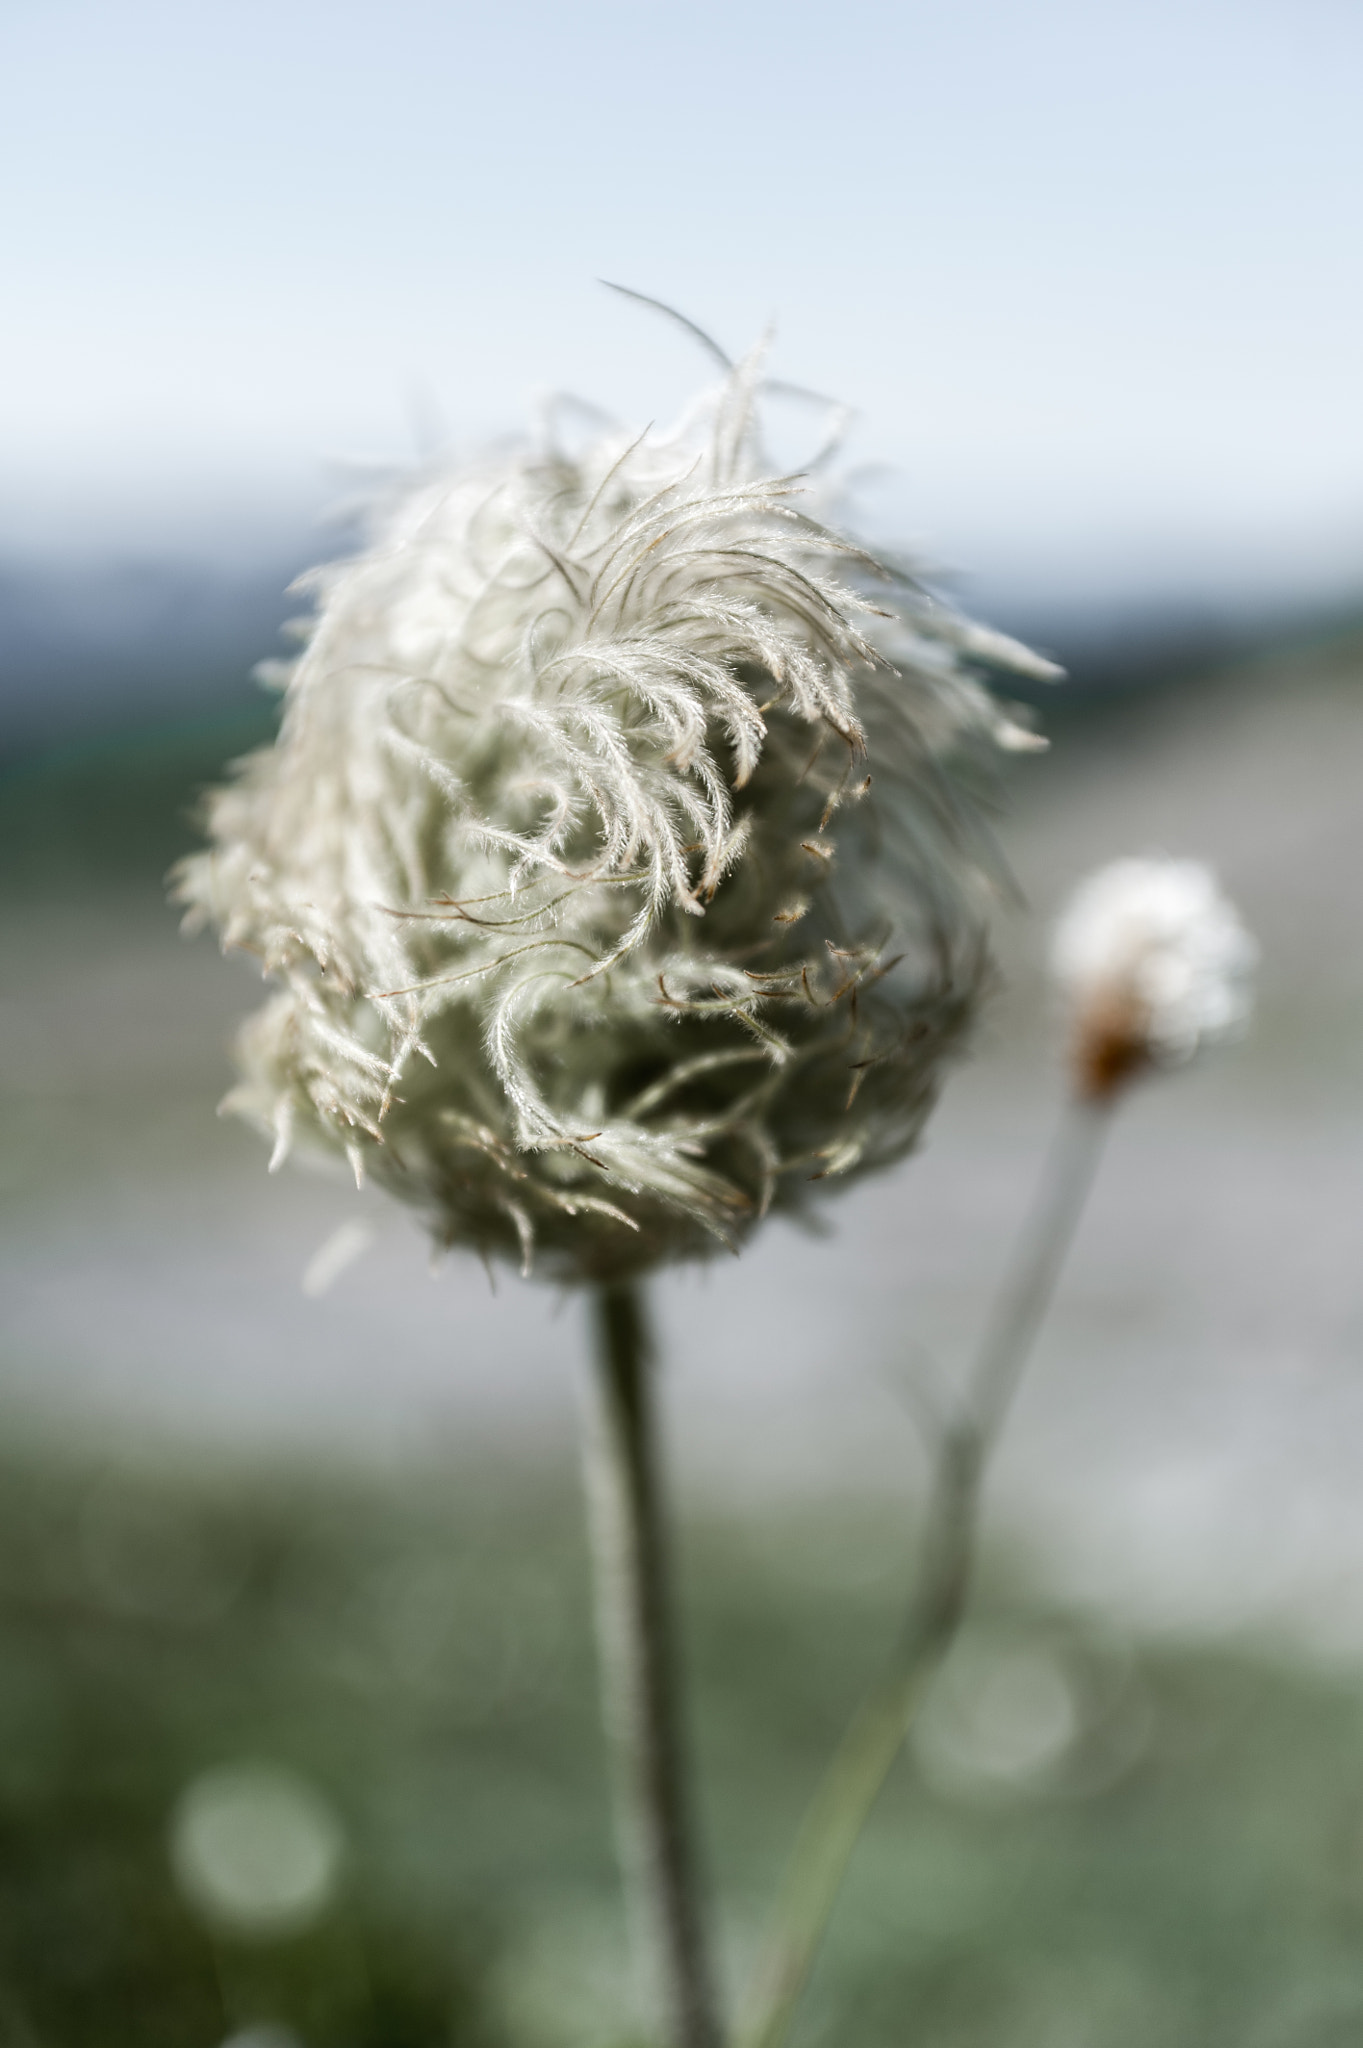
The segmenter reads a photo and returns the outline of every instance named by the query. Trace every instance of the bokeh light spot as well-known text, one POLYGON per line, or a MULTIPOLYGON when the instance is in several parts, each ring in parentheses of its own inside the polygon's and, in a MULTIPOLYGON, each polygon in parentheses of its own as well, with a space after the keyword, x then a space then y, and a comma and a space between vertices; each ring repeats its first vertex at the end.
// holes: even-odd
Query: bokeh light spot
POLYGON ((170 1843, 172 1865, 183 1896, 203 1919, 224 1931, 257 1939, 292 1934, 316 1921, 332 1902, 339 1882, 345 1847, 343 1828, 327 1800, 294 1772, 269 1763, 241 1762, 217 1766, 190 1782, 171 1815, 170 1843))

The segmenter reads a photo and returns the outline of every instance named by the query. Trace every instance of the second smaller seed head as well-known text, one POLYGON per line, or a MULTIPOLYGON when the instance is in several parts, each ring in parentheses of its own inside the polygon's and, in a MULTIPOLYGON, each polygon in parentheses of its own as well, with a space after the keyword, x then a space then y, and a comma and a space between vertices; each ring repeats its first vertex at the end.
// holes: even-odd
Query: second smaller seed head
POLYGON ((1161 857, 1119 859, 1095 872, 1075 892, 1056 929, 1051 964, 1072 1013, 1072 1075, 1082 1098, 1104 1101, 1143 1070, 1185 1062, 1205 1046, 1240 1034, 1252 1009, 1251 977, 1258 958, 1258 948, 1209 867, 1196 860, 1161 857))

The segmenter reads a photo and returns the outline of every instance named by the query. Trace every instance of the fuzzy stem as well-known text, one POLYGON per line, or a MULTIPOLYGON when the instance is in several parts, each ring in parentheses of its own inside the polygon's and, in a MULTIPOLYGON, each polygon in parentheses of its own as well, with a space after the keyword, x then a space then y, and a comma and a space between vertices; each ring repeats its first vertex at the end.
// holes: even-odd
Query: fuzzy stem
POLYGON ((808 1809, 786 1873, 751 2004, 752 2018, 740 2034, 741 2048, 781 2048, 823 1937, 853 1849, 935 1673, 952 1645, 964 1615, 973 1572, 982 1484, 992 1448, 1045 1315, 1096 1171, 1110 1119, 1111 1098, 1072 1102, 1057 1133, 1035 1203, 990 1316, 959 1413, 938 1440, 918 1564, 904 1627, 888 1664, 856 1712, 808 1809))
POLYGON ((654 1412, 651 1348, 640 1290, 624 1284, 600 1288, 596 1298, 595 1402, 586 1440, 586 1475, 601 1658, 604 1720, 616 1763, 619 1831, 631 1902, 664 2003, 671 2048, 718 2048, 720 2037, 692 1839, 679 1711, 668 1555, 654 1412))

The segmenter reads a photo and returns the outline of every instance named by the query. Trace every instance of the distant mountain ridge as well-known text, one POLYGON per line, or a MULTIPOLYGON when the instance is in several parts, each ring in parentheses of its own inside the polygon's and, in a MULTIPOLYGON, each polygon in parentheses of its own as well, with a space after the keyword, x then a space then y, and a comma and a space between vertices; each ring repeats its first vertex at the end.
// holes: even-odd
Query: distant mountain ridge
MULTIPOLYGON (((143 555, 62 562, 0 558, 0 763, 167 719, 213 718, 247 707, 256 699, 251 674, 257 661, 284 651, 280 628, 307 606, 288 587, 317 552, 315 535, 311 548, 236 569, 212 560, 143 555)), ((1223 664, 1261 645, 1337 628, 1363 615, 1363 597, 1329 610, 1160 596, 1101 601, 996 592, 983 584, 971 587, 970 609, 1057 659, 1068 669, 1068 683, 1037 696, 1050 707, 1223 664)))
POLYGON ((233 571, 208 561, 136 558, 63 564, 0 561, 0 760, 164 717, 212 716, 252 698, 251 670, 259 659, 281 650, 280 628, 301 606, 286 591, 304 563, 283 561, 233 571))

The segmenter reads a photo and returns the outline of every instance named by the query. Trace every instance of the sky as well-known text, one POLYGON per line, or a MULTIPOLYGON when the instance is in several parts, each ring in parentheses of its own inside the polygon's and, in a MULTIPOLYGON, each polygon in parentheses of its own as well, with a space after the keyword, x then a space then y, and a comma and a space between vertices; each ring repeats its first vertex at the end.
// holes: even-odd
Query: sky
MULTIPOLYGON (((206 549, 264 556, 354 486, 353 462, 405 460, 435 437, 463 446, 519 426, 547 391, 566 388, 639 425, 671 416, 710 366, 677 329, 600 287, 606 277, 670 301, 739 353, 774 323, 776 369, 857 409, 849 460, 889 470, 868 490, 866 524, 988 578, 1059 587, 1343 589, 1363 585, 1363 119, 1363 9, 1352 0, 949 0, 891 5, 771 0, 545 4, 326 0, 0 0, 0 186, 8 311, 0 341, 0 552, 206 549)), ((795 460, 817 423, 798 415, 780 424, 782 458, 795 460)))

